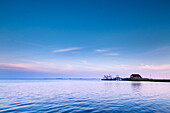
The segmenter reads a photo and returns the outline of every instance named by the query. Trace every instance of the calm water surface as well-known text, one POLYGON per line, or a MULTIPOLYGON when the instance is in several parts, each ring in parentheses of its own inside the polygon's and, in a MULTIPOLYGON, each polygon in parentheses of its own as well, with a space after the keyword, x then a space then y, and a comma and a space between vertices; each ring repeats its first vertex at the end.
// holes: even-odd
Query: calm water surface
POLYGON ((166 113, 170 113, 170 83, 148 82, 125 82, 111 81, 89 80, 0 80, 0 112, 37 112, 41 113, 46 112, 61 112, 89 112, 118 113, 124 112, 139 113, 146 112, 166 113))

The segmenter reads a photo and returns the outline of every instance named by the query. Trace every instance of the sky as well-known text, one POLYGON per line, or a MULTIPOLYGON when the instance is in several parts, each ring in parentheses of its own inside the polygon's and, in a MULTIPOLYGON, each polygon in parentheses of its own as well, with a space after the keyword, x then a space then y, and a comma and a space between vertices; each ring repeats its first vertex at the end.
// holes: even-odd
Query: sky
POLYGON ((0 0, 0 78, 66 78, 70 77, 83 78, 101 78, 105 75, 110 74, 113 76, 118 75, 122 77, 128 77, 133 73, 138 73, 142 75, 142 77, 157 78, 170 78, 170 1, 166 0, 0 0))

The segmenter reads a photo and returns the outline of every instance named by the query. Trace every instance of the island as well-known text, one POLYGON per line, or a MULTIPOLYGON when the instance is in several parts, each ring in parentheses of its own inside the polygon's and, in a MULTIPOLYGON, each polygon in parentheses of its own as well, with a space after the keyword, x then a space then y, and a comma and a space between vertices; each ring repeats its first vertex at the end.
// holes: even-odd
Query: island
POLYGON ((158 82, 170 82, 170 79, 159 79, 145 78, 141 78, 143 77, 139 74, 130 74, 132 75, 128 78, 122 78, 117 75, 116 77, 112 78, 112 76, 110 75, 104 75, 103 79, 100 80, 113 81, 145 81, 158 82))

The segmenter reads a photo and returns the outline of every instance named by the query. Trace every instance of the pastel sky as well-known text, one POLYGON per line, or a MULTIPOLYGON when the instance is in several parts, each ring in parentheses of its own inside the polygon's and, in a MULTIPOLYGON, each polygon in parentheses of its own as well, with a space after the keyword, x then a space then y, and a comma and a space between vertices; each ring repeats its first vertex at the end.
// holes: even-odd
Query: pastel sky
POLYGON ((140 73, 143 77, 160 78, 170 78, 170 0, 0 0, 0 78, 35 78, 68 77, 91 78, 102 78, 104 74, 120 75, 122 77, 129 77, 131 73, 140 73))

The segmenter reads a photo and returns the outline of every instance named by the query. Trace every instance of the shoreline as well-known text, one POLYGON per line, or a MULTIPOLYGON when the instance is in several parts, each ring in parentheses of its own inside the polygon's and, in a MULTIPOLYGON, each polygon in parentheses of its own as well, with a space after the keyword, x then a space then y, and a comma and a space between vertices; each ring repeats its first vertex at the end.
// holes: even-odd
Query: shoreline
POLYGON ((120 80, 112 79, 102 79, 100 80, 111 81, 144 81, 157 82, 170 82, 170 79, 124 79, 120 80))

